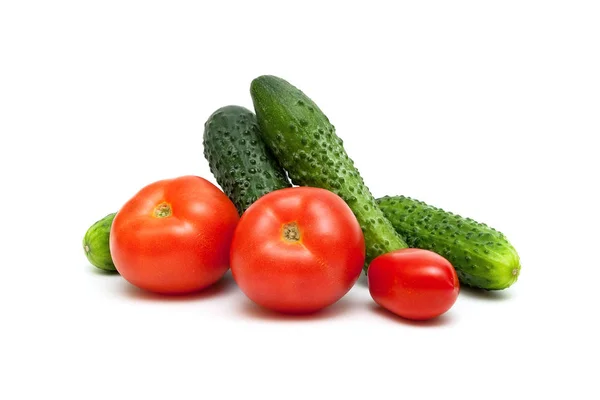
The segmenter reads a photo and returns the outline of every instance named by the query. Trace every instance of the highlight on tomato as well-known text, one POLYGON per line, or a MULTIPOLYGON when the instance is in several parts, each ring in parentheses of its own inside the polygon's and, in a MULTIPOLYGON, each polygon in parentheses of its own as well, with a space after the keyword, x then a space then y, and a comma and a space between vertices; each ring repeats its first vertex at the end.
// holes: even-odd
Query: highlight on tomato
POLYGON ((221 190, 205 179, 195 176, 183 176, 176 178, 155 182, 143 188, 122 207, 114 218, 110 234, 110 251, 117 271, 128 281, 138 287, 149 291, 167 294, 182 294, 200 290, 218 281, 229 268, 229 251, 231 242, 239 217, 235 206, 221 190))
POLYGON ((365 260, 365 243, 361 228, 350 208, 338 195, 324 189, 307 187, 295 187, 278 190, 263 196, 247 209, 236 228, 232 244, 230 258, 233 277, 242 291, 254 302, 269 309, 287 313, 305 313, 314 312, 335 303, 349 291, 358 279, 365 260))

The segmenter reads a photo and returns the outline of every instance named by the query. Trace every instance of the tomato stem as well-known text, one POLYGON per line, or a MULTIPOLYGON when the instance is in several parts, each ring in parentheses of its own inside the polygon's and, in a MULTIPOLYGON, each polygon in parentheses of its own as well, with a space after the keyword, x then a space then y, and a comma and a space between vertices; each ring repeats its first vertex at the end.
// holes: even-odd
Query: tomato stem
POLYGON ((287 241, 292 242, 296 242, 300 241, 301 237, 300 231, 296 222, 293 222, 283 225, 283 230, 282 234, 284 239, 287 241))
POLYGON ((172 213, 171 205, 165 202, 161 202, 154 210, 154 217, 158 218, 162 218, 169 217, 172 213))

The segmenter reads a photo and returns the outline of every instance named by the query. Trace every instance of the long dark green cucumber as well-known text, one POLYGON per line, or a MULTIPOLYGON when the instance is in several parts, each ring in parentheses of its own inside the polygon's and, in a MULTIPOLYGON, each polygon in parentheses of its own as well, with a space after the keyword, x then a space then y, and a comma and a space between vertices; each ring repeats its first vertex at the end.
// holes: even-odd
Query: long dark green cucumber
POLYGON ((233 202, 241 214, 261 196, 275 190, 291 186, 285 172, 262 140, 254 113, 243 107, 231 105, 218 109, 206 121, 203 139, 204 147, 204 154, 209 163, 211 171, 224 192, 233 202))
POLYGON ((394 227, 406 240, 409 246, 431 250, 443 256, 453 264, 462 283, 471 286, 491 290, 504 289, 516 282, 521 269, 519 255, 503 234, 484 224, 450 213, 417 200, 402 196, 391 197, 387 196, 376 200, 379 206, 394 227))
POLYGON ((365 238, 367 264, 375 257, 393 250, 407 247, 407 245, 382 213, 351 159, 347 155, 340 138, 336 135, 334 127, 315 103, 301 91, 283 79, 272 76, 261 76, 252 81, 251 92, 255 110, 264 140, 287 172, 294 184, 324 188, 336 193, 350 206, 362 228, 365 238))

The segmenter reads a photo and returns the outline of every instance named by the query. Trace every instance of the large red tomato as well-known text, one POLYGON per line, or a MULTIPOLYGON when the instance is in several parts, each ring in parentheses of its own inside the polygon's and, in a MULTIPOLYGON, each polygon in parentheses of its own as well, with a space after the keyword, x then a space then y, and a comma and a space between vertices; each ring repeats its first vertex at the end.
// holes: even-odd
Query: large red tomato
POLYGON ((239 217, 234 205, 225 194, 209 181, 196 176, 185 176, 174 179, 158 181, 145 187, 126 203, 117 214, 113 222, 110 235, 110 252, 117 270, 127 280, 134 285, 150 291, 171 294, 179 294, 200 290, 214 283, 221 278, 228 269, 229 263, 229 250, 233 234, 239 217))
POLYGON ((382 255, 374 259, 369 266, 368 273, 368 282, 370 294, 377 303, 388 310, 404 318, 416 320, 424 320, 436 317, 450 309, 455 302, 459 293, 459 282, 456 271, 449 261, 443 257, 431 251, 411 248, 398 250, 382 255))
POLYGON ((277 190, 262 197, 245 211, 235 232, 231 250, 231 266, 233 277, 243 292, 253 301, 265 307, 282 312, 295 313, 313 312, 334 303, 347 293, 359 277, 365 258, 365 246, 363 234, 357 220, 348 206, 339 196, 327 190, 307 187, 298 187, 277 190))

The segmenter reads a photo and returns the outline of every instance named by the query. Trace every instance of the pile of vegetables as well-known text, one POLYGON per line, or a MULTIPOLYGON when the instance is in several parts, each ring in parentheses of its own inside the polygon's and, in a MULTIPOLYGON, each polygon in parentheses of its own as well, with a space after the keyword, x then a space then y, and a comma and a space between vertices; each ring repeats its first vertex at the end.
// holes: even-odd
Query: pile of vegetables
POLYGON ((364 269, 367 275, 370 294, 378 304, 401 317, 418 320, 434 318, 449 310, 458 297, 460 284, 488 290, 506 289, 517 280, 520 270, 519 256, 503 234, 485 225, 404 196, 373 197, 327 117, 309 97, 285 80, 274 76, 261 76, 252 81, 250 90, 255 113, 238 105, 219 108, 206 120, 204 134, 204 154, 221 189, 201 177, 187 176, 155 182, 141 189, 115 214, 110 214, 90 227, 85 236, 83 246, 89 261, 98 268, 117 271, 129 282, 143 289, 164 294, 181 294, 200 290, 217 282, 230 267, 237 285, 251 300, 264 307, 286 313, 314 312, 335 303, 351 289, 364 269))

